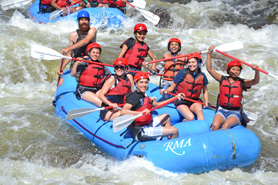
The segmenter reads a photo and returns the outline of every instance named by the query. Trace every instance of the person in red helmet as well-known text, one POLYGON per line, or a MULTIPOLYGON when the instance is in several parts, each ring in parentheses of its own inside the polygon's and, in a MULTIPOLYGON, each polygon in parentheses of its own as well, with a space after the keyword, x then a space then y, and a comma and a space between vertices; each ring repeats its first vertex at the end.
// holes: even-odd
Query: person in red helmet
MULTIPOLYGON (((69 57, 73 57, 75 58, 82 57, 86 56, 86 49, 89 44, 97 42, 96 41, 97 31, 95 27, 90 27, 90 15, 87 11, 83 10, 79 11, 77 16, 78 24, 78 29, 70 33, 69 38, 69 45, 68 47, 61 50, 61 54, 65 55, 65 54, 69 57)), ((64 69, 70 61, 69 59, 64 59, 62 70, 57 72, 58 74, 62 74, 64 69)), ((73 66, 75 61, 73 60, 71 64, 71 69, 73 66)))
POLYGON ((94 64, 80 61, 76 61, 75 65, 73 67, 71 72, 71 76, 74 76, 79 75, 77 88, 76 91, 76 96, 78 99, 82 99, 92 103, 99 107, 101 106, 102 102, 98 97, 99 91, 102 87, 102 83, 101 83, 105 76, 111 74, 111 73, 108 68, 102 65, 95 64, 96 63, 102 63, 102 62, 98 60, 101 54, 101 46, 97 43, 91 43, 87 48, 87 52, 89 56, 89 58, 85 58, 83 59, 90 60, 95 63, 94 64))
MULTIPOLYGON (((164 90, 168 88, 172 84, 175 77, 180 70, 184 69, 184 67, 186 64, 185 57, 182 57, 177 59, 171 60, 163 61, 158 64, 156 68, 159 72, 160 71, 163 69, 164 69, 164 76, 161 83, 161 90, 164 89, 164 90)), ((177 38, 171 38, 168 42, 168 52, 164 54, 163 59, 172 58, 182 55, 184 54, 180 53, 181 49, 181 41, 177 38)), ((170 95, 163 93, 162 98, 158 101, 162 101, 170 98, 170 95)))
MULTIPOLYGON (((178 128, 171 126, 170 118, 169 114, 163 114, 156 117, 152 118, 152 113, 148 110, 165 102, 156 102, 155 99, 157 98, 149 98, 145 93, 148 88, 149 78, 148 74, 140 72, 134 76, 134 81, 136 88, 136 90, 126 97, 126 102, 122 109, 121 115, 129 114, 133 115, 137 115, 142 112, 146 112, 145 115, 138 118, 131 124, 132 128, 132 133, 134 138, 139 141, 143 141, 159 139, 166 136, 170 139, 178 138, 178 128)), ((181 94, 176 95, 181 98, 184 96, 181 94)))
MULTIPOLYGON (((152 72, 157 73, 155 69, 155 63, 152 64, 152 69, 151 69, 146 65, 144 61, 147 56, 149 56, 152 60, 152 61, 156 60, 152 52, 149 47, 144 41, 146 37, 147 32, 148 32, 147 28, 145 24, 140 23, 135 25, 134 30, 134 37, 135 38, 131 37, 122 43, 120 47, 121 51, 118 57, 119 58, 126 58, 129 64, 130 70, 139 71, 141 71, 142 66, 146 68, 152 72)), ((135 75, 135 72, 131 74, 135 75)))
MULTIPOLYGON (((188 67, 178 72, 178 73, 174 79, 173 84, 164 91, 168 92, 172 92, 176 89, 176 93, 184 93, 186 97, 191 99, 196 100, 201 102, 200 96, 202 91, 203 91, 205 103, 207 107, 208 105, 209 99, 207 87, 208 81, 206 75, 202 72, 200 68, 202 63, 202 59, 199 53, 191 53, 187 58, 187 63, 188 67)), ((184 117, 184 121, 191 121, 195 119, 194 112, 197 116, 197 120, 204 120, 204 115, 202 109, 202 104, 186 100, 178 100, 174 103, 179 113, 184 117)), ((161 94, 165 93, 162 88, 161 94)))
POLYGON ((133 78, 131 74, 128 74, 128 63, 126 59, 122 58, 118 58, 114 61, 114 65, 113 63, 115 73, 108 77, 99 93, 98 97, 101 99, 103 103, 102 107, 105 106, 112 106, 115 108, 112 110, 103 110, 100 112, 100 116, 102 120, 107 121, 112 121, 117 117, 121 115, 121 111, 118 109, 118 104, 122 104, 125 103, 125 99, 128 94, 134 91, 133 84, 133 78))
POLYGON ((243 91, 255 84, 259 83, 260 76, 259 75, 259 71, 255 69, 259 66, 253 64, 251 65, 253 70, 255 70, 255 74, 254 79, 250 80, 240 78, 239 76, 242 70, 242 64, 238 61, 232 61, 228 63, 227 68, 227 72, 229 76, 225 76, 218 73, 212 68, 211 59, 211 54, 215 47, 211 46, 208 50, 206 66, 207 70, 214 79, 220 83, 220 92, 218 97, 218 101, 217 105, 218 107, 212 123, 211 130, 217 130, 221 128, 223 129, 227 129, 231 127, 241 123, 242 119, 242 106, 241 102, 243 95, 243 91))

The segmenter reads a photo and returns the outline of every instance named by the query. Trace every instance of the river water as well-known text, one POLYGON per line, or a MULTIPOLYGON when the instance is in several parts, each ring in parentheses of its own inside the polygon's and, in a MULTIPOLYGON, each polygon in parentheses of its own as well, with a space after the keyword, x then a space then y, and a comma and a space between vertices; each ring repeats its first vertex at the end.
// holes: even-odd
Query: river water
MULTIPOLYGON (((40 61, 31 57, 30 49, 33 44, 43 45, 58 51, 67 46, 69 33, 77 28, 77 24, 73 22, 59 23, 43 25, 37 24, 27 18, 26 9, 4 11, 0 9, 0 107, 0 184, 276 184, 278 180, 278 103, 277 99, 278 83, 276 79, 261 73, 260 83, 244 94, 244 108, 259 115, 258 121, 250 129, 257 134, 261 141, 261 153, 255 164, 247 168, 224 171, 214 171, 200 175, 184 174, 176 174, 156 168, 150 163, 142 159, 133 158, 125 161, 117 161, 102 153, 82 135, 63 120, 55 115, 52 103, 56 88, 57 78, 56 72, 59 68, 60 61, 40 61)), ((178 37, 182 43, 182 53, 187 53, 206 50, 211 45, 218 45, 239 40, 243 42, 245 48, 227 53, 249 63, 254 63, 264 70, 274 74, 278 75, 277 59, 278 55, 278 30, 277 1, 272 0, 202 0, 198 1, 178 0, 169 1, 147 0, 147 10, 154 12, 161 17, 161 21, 157 27, 145 20, 136 10, 128 8, 127 19, 120 30, 104 29, 96 25, 98 29, 97 42, 101 44, 103 51, 101 58, 105 63, 111 63, 120 53, 119 45, 132 34, 134 25, 140 21, 146 23, 149 30, 146 40, 158 60, 166 51, 168 40, 173 37, 178 37)), ((216 53, 213 57, 213 67, 219 72, 225 75, 225 66, 230 59, 216 53)), ((217 83, 208 75, 210 82, 209 86, 210 102, 214 105, 219 88, 217 83)), ((242 78, 253 78, 254 72, 245 65, 241 75, 242 78)), ((158 83, 158 78, 152 78, 152 82, 158 83)), ((204 64, 202 70, 207 74, 204 64)), ((204 62, 207 55, 203 55, 204 62)))

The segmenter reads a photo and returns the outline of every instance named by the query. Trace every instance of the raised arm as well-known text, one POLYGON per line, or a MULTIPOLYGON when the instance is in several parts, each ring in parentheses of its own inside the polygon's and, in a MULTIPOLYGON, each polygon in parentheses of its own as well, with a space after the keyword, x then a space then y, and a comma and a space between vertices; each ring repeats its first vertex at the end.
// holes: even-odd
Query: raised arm
POLYGON ((259 67, 258 66, 254 64, 251 64, 252 69, 255 70, 255 74, 254 79, 250 80, 247 79, 245 80, 244 81, 246 87, 251 87, 251 86, 256 84, 259 83, 260 78, 260 74, 258 70, 255 69, 259 67))
POLYGON ((207 57, 206 68, 209 73, 215 80, 219 82, 221 79, 222 75, 218 73, 213 69, 212 68, 211 59, 211 55, 215 46, 210 46, 210 48, 208 50, 207 57))

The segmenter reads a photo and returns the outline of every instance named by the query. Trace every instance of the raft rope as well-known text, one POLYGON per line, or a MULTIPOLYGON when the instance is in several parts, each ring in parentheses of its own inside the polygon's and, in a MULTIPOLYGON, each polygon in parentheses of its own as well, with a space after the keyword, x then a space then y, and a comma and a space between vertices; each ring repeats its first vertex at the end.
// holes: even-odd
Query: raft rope
POLYGON ((232 140, 232 147, 234 151, 232 155, 232 158, 235 159, 236 158, 236 154, 235 145, 233 138, 229 131, 226 129, 222 129, 224 130, 229 134, 232 140))
MULTIPOLYGON (((73 120, 73 121, 86 131, 90 134, 104 142, 115 147, 120 148, 126 149, 126 147, 122 145, 117 145, 110 142, 96 135, 87 129, 82 125, 74 119, 73 120)), ((66 115, 67 113, 63 107, 62 105, 62 108, 61 106, 62 110, 66 115)))

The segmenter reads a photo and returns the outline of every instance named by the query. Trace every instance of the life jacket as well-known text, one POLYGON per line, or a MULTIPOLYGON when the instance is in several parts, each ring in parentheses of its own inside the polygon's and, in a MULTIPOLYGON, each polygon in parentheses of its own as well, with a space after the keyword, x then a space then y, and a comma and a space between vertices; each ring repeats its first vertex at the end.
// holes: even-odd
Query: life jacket
POLYGON ((195 79, 194 78, 190 73, 188 69, 185 69, 185 72, 183 76, 183 80, 178 84, 177 93, 184 93, 186 97, 194 99, 198 99, 199 98, 204 85, 204 77, 202 73, 195 79))
POLYGON ((103 4, 108 4, 109 2, 109 0, 97 0, 97 3, 100 4, 100 3, 103 4))
POLYGON ((40 0, 41 4, 46 5, 50 5, 51 4, 51 0, 41 0, 41 2, 40 0))
POLYGON ((242 94, 243 90, 246 90, 244 83, 244 80, 240 78, 236 81, 231 84, 227 76, 222 76, 221 80, 220 81, 220 91, 218 100, 218 104, 222 107, 228 109, 240 109, 242 105, 241 104, 242 99, 243 95, 242 94))
POLYGON ((121 0, 109 0, 110 4, 110 7, 126 7, 126 3, 121 0))
POLYGON ((61 7, 66 7, 68 4, 68 0, 58 0, 56 4, 61 7))
POLYGON ((108 91, 108 93, 106 95, 107 99, 113 103, 125 103, 126 94, 127 96, 131 91, 131 83, 127 75, 123 75, 122 77, 116 77, 116 75, 113 75, 115 80, 114 87, 108 91))
MULTIPOLYGON (((81 72, 79 80, 79 84, 84 86, 89 87, 101 88, 101 84, 102 80, 104 77, 105 71, 104 66, 95 64, 88 64, 86 68, 85 66, 84 68, 81 72)), ((99 60, 98 62, 100 62, 99 60)))
MULTIPOLYGON (((124 57, 128 61, 129 65, 138 69, 141 69, 142 65, 142 63, 147 55, 147 51, 148 47, 146 43, 143 42, 143 44, 136 42, 134 38, 130 38, 128 39, 133 39, 134 43, 133 47, 127 51, 124 57)), ((121 46, 125 43, 123 42, 121 46)))
MULTIPOLYGON (((165 61, 164 68, 164 76, 163 80, 173 81, 176 75, 180 70, 184 69, 185 63, 186 65, 185 58, 186 57, 181 57, 183 58, 176 59, 169 61, 165 61)), ((170 58, 174 57, 169 53, 167 53, 164 57, 164 59, 170 58)), ((177 55, 178 56, 182 54, 177 55)))
MULTIPOLYGON (((84 57, 86 54, 86 49, 88 45, 92 43, 91 40, 88 44, 76 49, 75 49, 72 51, 73 57, 77 58, 78 57, 84 57)), ((76 31, 78 35, 78 37, 75 43, 76 43, 84 39, 88 34, 89 29, 84 35, 81 35, 80 33, 80 29, 77 29, 76 31)))
MULTIPOLYGON (((146 115, 144 115, 136 119, 135 120, 134 122, 135 126, 141 126, 150 124, 152 120, 152 113, 146 115)), ((149 97, 145 96, 143 104, 140 108, 135 111, 142 111, 146 109, 147 107, 147 109, 151 109, 152 107, 152 101, 149 97)))

